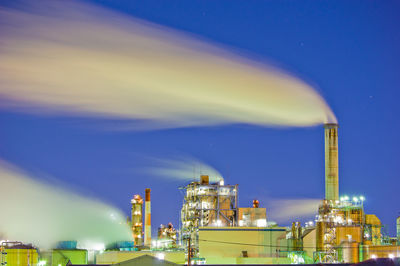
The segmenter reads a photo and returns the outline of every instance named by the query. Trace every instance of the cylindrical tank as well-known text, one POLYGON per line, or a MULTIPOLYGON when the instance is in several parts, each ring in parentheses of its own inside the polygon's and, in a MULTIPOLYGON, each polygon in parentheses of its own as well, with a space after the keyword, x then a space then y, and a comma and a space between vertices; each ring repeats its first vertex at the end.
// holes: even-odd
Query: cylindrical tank
POLYGON ((338 173, 338 124, 330 123, 324 125, 325 131, 325 199, 335 201, 339 200, 338 173))
POLYGON ((145 191, 145 234, 144 245, 150 247, 151 245, 151 205, 150 196, 151 190, 150 188, 146 188, 145 191))
POLYGON ((71 241, 59 241, 57 244, 56 248, 59 249, 76 249, 77 247, 77 241, 73 240, 71 241))
POLYGON ((344 240, 341 245, 342 246, 343 256, 343 262, 346 263, 358 263, 359 261, 359 243, 355 242, 357 241, 344 240))

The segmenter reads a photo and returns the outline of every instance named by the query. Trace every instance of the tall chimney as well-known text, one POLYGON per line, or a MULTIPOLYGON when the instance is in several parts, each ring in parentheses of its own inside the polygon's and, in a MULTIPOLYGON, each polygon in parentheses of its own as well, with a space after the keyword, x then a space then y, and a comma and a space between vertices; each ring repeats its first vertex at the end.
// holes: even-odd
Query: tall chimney
POLYGON ((145 228, 144 245, 150 247, 151 245, 151 207, 150 194, 151 190, 150 188, 146 188, 145 191, 145 228))
POLYGON ((329 123, 324 125, 325 131, 325 199, 334 201, 339 200, 339 194, 338 171, 338 124, 333 123, 329 123))

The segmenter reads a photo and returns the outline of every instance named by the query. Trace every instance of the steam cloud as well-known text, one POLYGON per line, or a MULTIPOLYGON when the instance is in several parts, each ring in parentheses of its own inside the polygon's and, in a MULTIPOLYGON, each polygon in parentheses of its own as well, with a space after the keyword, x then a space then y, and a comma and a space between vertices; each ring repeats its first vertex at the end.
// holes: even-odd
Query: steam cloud
POLYGON ((54 246, 57 241, 77 240, 81 248, 98 249, 110 242, 132 239, 131 233, 124 216, 118 209, 93 199, 81 196, 63 189, 36 181, 26 176, 21 172, 5 164, 0 161, 0 194, 3 200, 0 223, 0 235, 10 240, 16 240, 33 244, 42 248, 49 248, 54 246))
POLYGON ((304 218, 310 216, 314 216, 316 212, 321 201, 320 199, 303 199, 279 199, 267 201, 269 206, 269 212, 273 220, 280 222, 285 222, 289 220, 304 218))
POLYGON ((218 182, 223 179, 222 175, 216 169, 209 165, 199 160, 194 158, 186 157, 187 158, 166 159, 152 158, 152 167, 145 170, 154 175, 168 178, 169 179, 176 179, 184 181, 194 180, 199 181, 200 175, 209 175, 209 182, 218 182))
POLYGON ((173 30, 142 21, 87 4, 71 1, 19 1, 20 6, 0 9, 0 95, 3 99, 2 106, 25 111, 52 114, 73 114, 123 119, 142 119, 152 122, 145 127, 176 127, 233 123, 284 126, 306 126, 329 122, 336 122, 335 116, 322 98, 307 84, 298 79, 261 64, 241 57, 173 30))

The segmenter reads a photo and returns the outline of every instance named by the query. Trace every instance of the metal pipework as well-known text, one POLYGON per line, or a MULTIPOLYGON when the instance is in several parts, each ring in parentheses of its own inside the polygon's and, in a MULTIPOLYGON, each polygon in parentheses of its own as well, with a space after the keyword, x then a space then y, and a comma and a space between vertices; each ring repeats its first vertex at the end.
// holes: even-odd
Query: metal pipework
POLYGON ((335 201, 339 200, 339 187, 338 178, 339 180, 338 173, 339 175, 338 168, 338 124, 333 123, 329 123, 324 125, 325 131, 325 199, 335 201))
POLYGON ((152 246, 151 245, 151 207, 150 194, 151 190, 150 188, 146 188, 145 191, 145 228, 144 245, 148 247, 152 246))

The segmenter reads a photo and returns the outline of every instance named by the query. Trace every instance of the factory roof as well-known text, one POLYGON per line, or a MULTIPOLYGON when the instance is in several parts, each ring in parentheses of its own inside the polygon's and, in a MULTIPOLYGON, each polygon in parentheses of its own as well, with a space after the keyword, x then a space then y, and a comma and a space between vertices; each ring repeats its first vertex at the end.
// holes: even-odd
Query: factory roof
POLYGON ((144 255, 139 257, 122 262, 113 265, 118 266, 134 266, 139 265, 144 266, 149 265, 157 265, 162 266, 160 265, 170 266, 179 265, 172 262, 165 260, 159 259, 149 255, 144 255))

